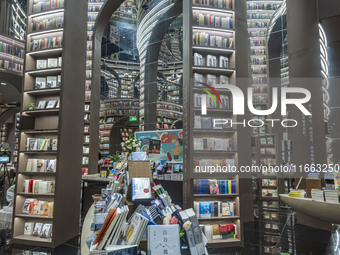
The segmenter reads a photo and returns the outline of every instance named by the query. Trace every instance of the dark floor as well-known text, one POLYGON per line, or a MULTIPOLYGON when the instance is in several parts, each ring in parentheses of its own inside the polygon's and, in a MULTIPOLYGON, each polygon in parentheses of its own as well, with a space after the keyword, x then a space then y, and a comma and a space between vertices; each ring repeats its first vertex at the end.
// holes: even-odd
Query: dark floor
MULTIPOLYGON (((259 213, 259 218, 253 222, 249 222, 244 225, 245 244, 243 248, 234 248, 219 250, 209 250, 209 254, 219 254, 223 255, 236 254, 248 255, 265 254, 289 254, 336 255, 340 255, 340 246, 339 241, 340 228, 335 227, 332 232, 312 228, 301 225, 295 223, 295 214, 286 209, 281 209, 279 213, 279 219, 277 219, 280 229, 272 234, 267 232, 263 227, 265 223, 262 220, 262 212, 259 213), (267 234, 269 236, 274 235, 278 236, 278 243, 266 243, 263 236, 267 234)), ((36 247, 24 247, 8 245, 0 247, 0 254, 6 254, 15 255, 19 254, 32 255, 75 255, 80 254, 80 237, 77 237, 52 250, 36 247)))

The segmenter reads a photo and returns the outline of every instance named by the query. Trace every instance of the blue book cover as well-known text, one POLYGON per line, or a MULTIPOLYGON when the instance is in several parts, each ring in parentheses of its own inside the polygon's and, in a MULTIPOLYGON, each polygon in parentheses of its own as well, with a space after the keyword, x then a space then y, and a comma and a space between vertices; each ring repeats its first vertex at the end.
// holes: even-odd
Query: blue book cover
POLYGON ((203 218, 210 218, 211 216, 211 203, 207 201, 202 201, 200 202, 199 203, 200 213, 200 217, 203 218))

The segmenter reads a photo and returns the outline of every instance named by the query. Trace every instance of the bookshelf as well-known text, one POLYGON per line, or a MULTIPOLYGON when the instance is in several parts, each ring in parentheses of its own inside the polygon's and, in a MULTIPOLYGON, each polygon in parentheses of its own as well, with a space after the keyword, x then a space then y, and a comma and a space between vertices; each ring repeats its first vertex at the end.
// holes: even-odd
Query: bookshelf
POLYGON ((20 40, 25 40, 26 30, 27 16, 25 12, 21 7, 18 1, 17 0, 13 0, 12 2, 11 0, 10 15, 10 24, 9 31, 10 36, 20 40))
POLYGON ((23 41, 16 39, 11 38, 6 36, 0 35, 0 71, 4 73, 4 76, 7 72, 9 74, 13 74, 22 75, 23 71, 24 60, 25 50, 25 44, 23 41))
POLYGON ((94 174, 98 172, 98 146, 99 142, 98 138, 99 122, 99 118, 97 114, 90 114, 94 112, 99 111, 100 100, 99 95, 92 90, 92 86, 93 81, 92 77, 93 67, 93 33, 95 23, 98 15, 102 7, 106 0, 88 0, 87 19, 87 36, 86 59, 86 72, 85 91, 84 98, 85 96, 84 115, 84 141, 83 148, 82 169, 82 173, 87 173, 94 174))
POLYGON ((239 122, 239 116, 233 116, 232 105, 232 96, 229 90, 216 86, 216 84, 230 84, 237 85, 243 92, 249 86, 248 82, 239 81, 235 78, 248 78, 248 54, 247 32, 246 28, 242 22, 246 17, 246 3, 239 1, 219 1, 204 5, 204 1, 195 0, 183 3, 183 13, 191 13, 183 17, 184 36, 183 79, 183 99, 184 105, 183 114, 184 126, 184 169, 183 174, 184 196, 184 207, 191 207, 199 202, 215 201, 220 202, 232 202, 236 205, 234 215, 207 218, 200 216, 199 220, 200 224, 209 225, 229 223, 235 225, 237 230, 237 238, 219 239, 208 241, 208 248, 221 248, 243 245, 243 222, 252 218, 244 207, 252 204, 251 187, 247 180, 236 174, 219 172, 214 174, 199 172, 197 167, 215 166, 236 167, 250 164, 251 152, 249 146, 243 146, 250 143, 250 129, 226 126, 220 127, 213 127, 213 118, 228 118, 239 122), (234 191, 226 194, 213 194, 209 191, 197 192, 197 182, 212 179, 217 181, 230 180, 234 181, 234 191), (206 97, 207 107, 207 115, 201 115, 201 103, 206 95, 202 88, 202 82, 212 86, 220 95, 222 103, 215 104, 210 97, 206 97), (222 22, 209 23, 209 16, 216 16, 222 22))
MULTIPOLYGON (((30 118, 31 125, 19 125, 18 162, 14 208, 12 239, 13 243, 18 244, 49 247, 55 247, 79 234, 79 210, 80 196, 83 118, 84 110, 84 98, 78 95, 84 93, 85 71, 85 64, 79 63, 79 59, 85 59, 86 39, 87 1, 54 0, 48 1, 30 0, 28 4, 27 39, 23 85, 23 96, 21 114, 22 118, 30 118), (27 222, 35 223, 52 224, 52 236, 45 238, 38 236, 24 235, 24 227, 27 222), (26 199, 35 199, 41 202, 44 208, 48 204, 48 215, 44 215, 37 210, 23 210, 26 199), (53 22, 52 27, 39 27, 39 31, 33 31, 36 24, 48 19, 55 19, 62 20, 62 24, 53 22), (28 188, 27 183, 36 183, 39 193, 33 192, 28 188), (43 189, 43 183, 54 183, 50 189, 43 189)), ((19 119, 20 124, 24 120, 19 119)))

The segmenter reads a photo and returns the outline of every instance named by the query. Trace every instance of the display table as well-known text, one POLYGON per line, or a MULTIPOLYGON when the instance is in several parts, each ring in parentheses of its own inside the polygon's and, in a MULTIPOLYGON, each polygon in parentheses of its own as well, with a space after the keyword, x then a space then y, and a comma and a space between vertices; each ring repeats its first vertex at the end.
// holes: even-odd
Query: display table
POLYGON ((82 228, 81 239, 81 254, 84 255, 88 255, 89 253, 89 249, 87 245, 86 244, 86 239, 93 234, 94 231, 91 230, 91 226, 94 221, 94 202, 91 207, 89 209, 84 220, 82 228))
POLYGON ((332 224, 340 224, 340 203, 325 202, 319 201, 315 201, 310 198, 303 198, 289 197, 288 194, 279 194, 281 201, 291 207, 295 211, 297 212, 298 222, 302 224, 320 228, 325 229, 330 229, 332 224))

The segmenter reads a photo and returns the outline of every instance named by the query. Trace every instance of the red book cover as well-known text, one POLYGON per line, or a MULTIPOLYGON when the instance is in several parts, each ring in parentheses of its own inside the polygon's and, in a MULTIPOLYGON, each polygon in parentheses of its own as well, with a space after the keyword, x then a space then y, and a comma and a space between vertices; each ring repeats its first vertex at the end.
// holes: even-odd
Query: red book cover
POLYGON ((34 180, 32 179, 33 180, 29 180, 28 194, 29 193, 33 193, 33 184, 34 180))

